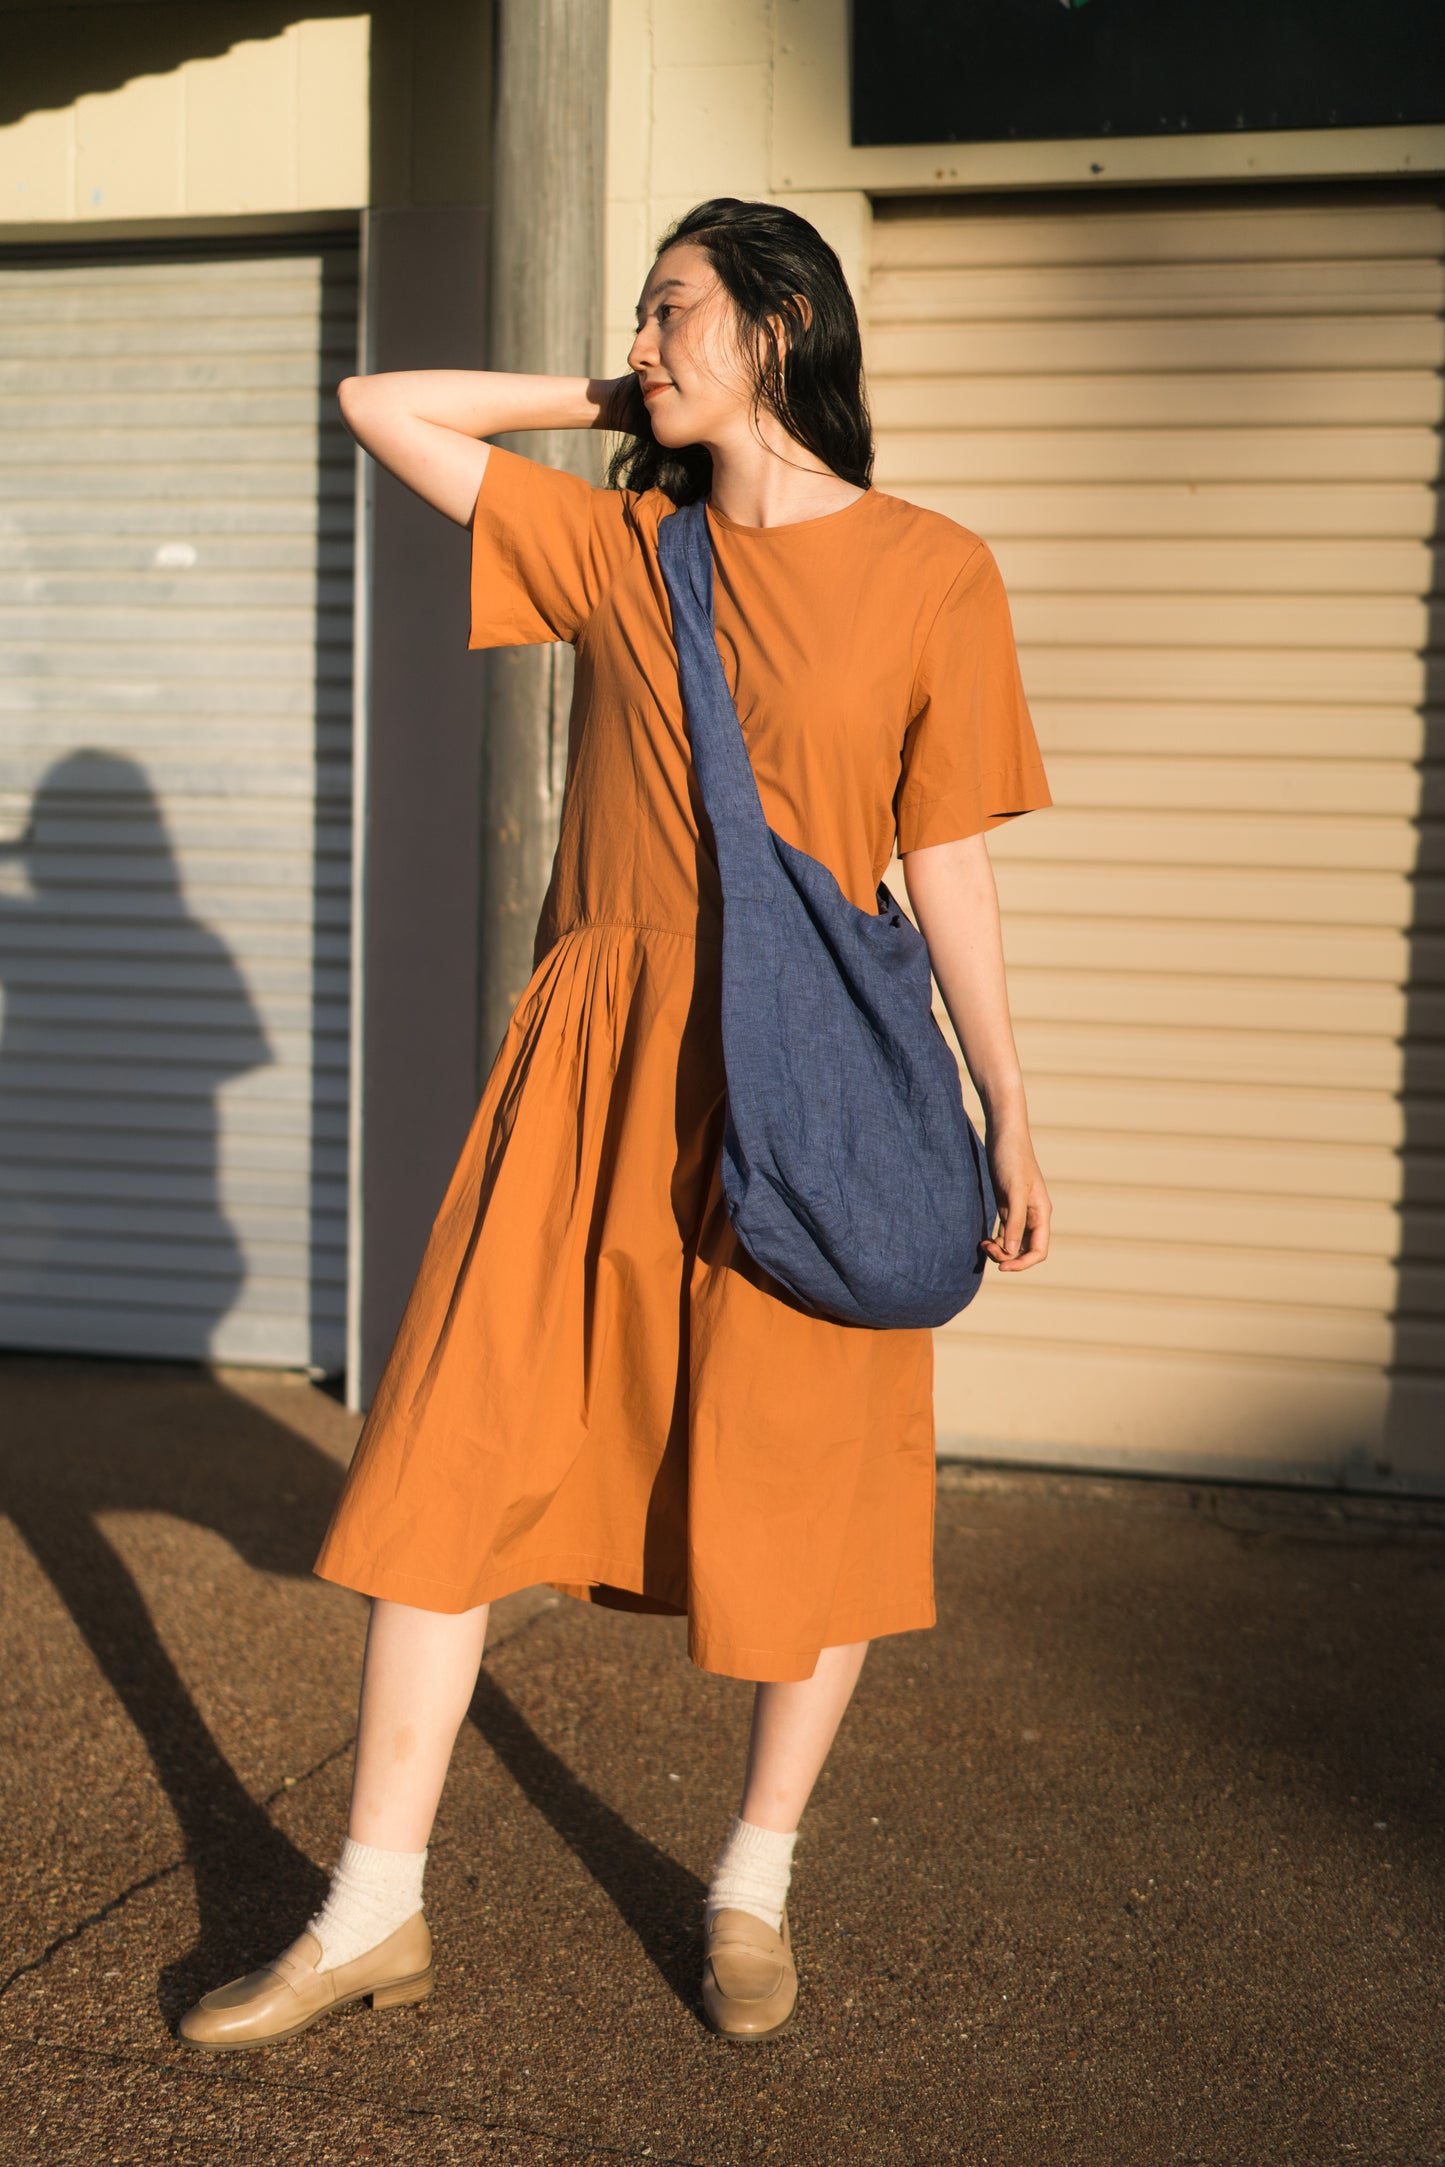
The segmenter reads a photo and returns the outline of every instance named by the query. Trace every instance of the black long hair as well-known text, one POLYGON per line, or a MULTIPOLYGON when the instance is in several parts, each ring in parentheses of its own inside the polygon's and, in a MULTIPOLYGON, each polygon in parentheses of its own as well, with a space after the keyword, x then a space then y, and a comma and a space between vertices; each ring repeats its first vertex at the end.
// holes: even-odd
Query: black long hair
MULTIPOLYGON (((861 342, 856 311, 838 257, 809 222, 782 206, 717 197, 698 205, 678 221, 661 240, 656 254, 684 241, 705 250, 736 311, 742 353, 753 360, 755 409, 768 411, 793 438, 843 479, 865 489, 871 482, 874 447, 863 379, 861 342)), ((703 445, 668 448, 657 443, 635 378, 624 387, 611 419, 627 436, 609 462, 609 485, 639 491, 657 487, 680 505, 706 496, 711 484, 712 456, 703 445)))

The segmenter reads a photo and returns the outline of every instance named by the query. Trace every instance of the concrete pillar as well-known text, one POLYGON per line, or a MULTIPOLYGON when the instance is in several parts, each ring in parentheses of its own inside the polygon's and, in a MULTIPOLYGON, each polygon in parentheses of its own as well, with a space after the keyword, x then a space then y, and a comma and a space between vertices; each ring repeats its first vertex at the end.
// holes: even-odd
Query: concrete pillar
MULTIPOLYGON (((467 536, 369 461, 362 462, 358 598, 351 1199, 347 1392, 350 1406, 368 1406, 475 1105, 478 1052, 476 1011, 483 659, 467 652, 467 536)), ((485 366, 493 28, 488 0, 376 0, 371 16, 371 202, 364 221, 365 303, 361 363, 366 370, 485 366)))
MULTIPOLYGON (((396 1330, 431 1225, 474 1109, 477 1048, 474 996, 477 962, 482 668, 466 648, 467 536, 368 460, 361 466, 357 699, 351 1256, 348 1403, 368 1406, 396 1330)), ((364 366, 370 370, 479 365, 484 346, 485 207, 404 205, 366 213, 364 366)))
MULTIPOLYGON (((499 0, 496 62, 489 359, 498 369, 561 374, 595 373, 601 352, 607 28, 607 0, 499 0)), ((565 766, 573 655, 567 646, 502 651, 489 659, 487 713, 483 745, 479 1052, 485 1070, 531 971, 534 931, 554 852, 565 766)), ((602 439, 589 432, 530 432, 505 440, 524 455, 597 480, 602 439)))

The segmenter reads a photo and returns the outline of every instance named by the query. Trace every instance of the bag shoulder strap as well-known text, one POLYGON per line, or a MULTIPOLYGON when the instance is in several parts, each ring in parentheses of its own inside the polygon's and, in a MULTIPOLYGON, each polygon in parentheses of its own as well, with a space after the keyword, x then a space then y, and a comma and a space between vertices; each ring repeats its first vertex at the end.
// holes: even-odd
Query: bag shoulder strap
POLYGON ((694 765, 700 789, 717 844, 725 892, 733 879, 742 877, 750 860, 768 848, 768 829, 742 729, 716 644, 713 609, 713 559, 705 502, 699 500, 663 518, 658 533, 659 561, 671 605, 681 684, 694 765))

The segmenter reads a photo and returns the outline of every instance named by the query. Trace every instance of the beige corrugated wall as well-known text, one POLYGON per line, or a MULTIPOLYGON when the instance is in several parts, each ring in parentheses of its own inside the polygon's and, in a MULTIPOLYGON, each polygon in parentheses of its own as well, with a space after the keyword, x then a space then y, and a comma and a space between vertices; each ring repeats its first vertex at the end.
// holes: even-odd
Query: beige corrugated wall
POLYGON ((996 838, 1014 1004, 1041 1148, 1058 1208, 1058 1252, 1038 1277, 994 1284, 939 1345, 939 1426, 947 1447, 1046 1461, 1445 1488, 1445 967, 1439 822, 1420 819, 1442 689, 1427 622, 1438 579, 1445 226, 1440 195, 1391 191, 878 203, 869 336, 881 486, 950 514, 991 541, 1010 587, 1024 673, 1059 805, 996 838))

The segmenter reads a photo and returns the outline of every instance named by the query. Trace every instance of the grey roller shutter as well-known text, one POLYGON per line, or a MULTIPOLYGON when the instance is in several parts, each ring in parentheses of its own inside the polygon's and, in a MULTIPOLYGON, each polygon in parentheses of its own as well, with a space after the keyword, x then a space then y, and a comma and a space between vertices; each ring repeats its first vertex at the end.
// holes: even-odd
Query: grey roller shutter
POLYGON ((995 1285, 939 1347, 939 1430, 970 1450, 1037 1459, 1381 1484, 1445 1486, 1445 1021, 1438 771, 1441 695, 1438 624, 1445 213, 1437 190, 1380 189, 879 205, 871 298, 870 365, 883 486, 942 510, 990 539, 1010 587, 1023 667, 1059 806, 997 837, 1013 995, 1040 1141, 1061 1214, 1057 1255, 1037 1278, 995 1285))
POLYGON ((356 249, 330 243, 299 248, 0 263, 0 1344, 14 1347, 339 1368, 343 1357, 346 1247, 353 454, 334 413, 334 383, 356 363, 356 249))

